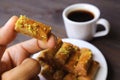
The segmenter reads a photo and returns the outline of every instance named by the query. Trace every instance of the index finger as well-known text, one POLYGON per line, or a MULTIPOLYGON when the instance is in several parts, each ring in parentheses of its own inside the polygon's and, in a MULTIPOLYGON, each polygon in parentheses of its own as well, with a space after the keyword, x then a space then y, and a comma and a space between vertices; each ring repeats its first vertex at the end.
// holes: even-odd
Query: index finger
POLYGON ((35 53, 43 49, 48 48, 53 48, 56 44, 56 40, 54 36, 52 35, 51 35, 48 41, 48 42, 45 43, 41 41, 36 39, 32 39, 18 44, 11 47, 6 50, 2 58, 2 62, 3 61, 7 63, 11 61, 12 64, 14 64, 14 66, 21 64, 22 61, 27 58, 31 56, 30 55, 35 53))

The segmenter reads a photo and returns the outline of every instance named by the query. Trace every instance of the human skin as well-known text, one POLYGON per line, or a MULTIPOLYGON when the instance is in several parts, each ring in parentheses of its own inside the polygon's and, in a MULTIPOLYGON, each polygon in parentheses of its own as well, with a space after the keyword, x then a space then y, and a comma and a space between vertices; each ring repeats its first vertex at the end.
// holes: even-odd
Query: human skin
POLYGON ((38 76, 37 75, 39 74, 41 67, 40 69, 40 65, 39 62, 34 59, 30 58, 31 55, 41 50, 48 48, 54 48, 55 44, 56 44, 56 40, 55 36, 51 35, 48 41, 46 42, 40 41, 42 40, 33 39, 16 44, 10 47, 7 47, 7 45, 13 41, 16 37, 17 36, 17 32, 14 30, 15 24, 16 20, 17 22, 18 17, 16 16, 12 16, 4 26, 0 28, 0 74, 1 78, 0 80, 39 80, 38 76))

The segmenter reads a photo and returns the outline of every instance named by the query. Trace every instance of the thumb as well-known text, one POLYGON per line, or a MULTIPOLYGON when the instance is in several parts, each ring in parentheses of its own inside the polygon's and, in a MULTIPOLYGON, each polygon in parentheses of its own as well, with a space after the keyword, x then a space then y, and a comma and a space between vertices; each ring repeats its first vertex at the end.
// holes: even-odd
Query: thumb
POLYGON ((36 60, 30 58, 26 59, 22 62, 23 63, 18 66, 14 68, 9 71, 6 72, 2 74, 2 80, 28 80, 32 79, 32 78, 37 76, 39 74, 40 70, 40 65, 36 60))

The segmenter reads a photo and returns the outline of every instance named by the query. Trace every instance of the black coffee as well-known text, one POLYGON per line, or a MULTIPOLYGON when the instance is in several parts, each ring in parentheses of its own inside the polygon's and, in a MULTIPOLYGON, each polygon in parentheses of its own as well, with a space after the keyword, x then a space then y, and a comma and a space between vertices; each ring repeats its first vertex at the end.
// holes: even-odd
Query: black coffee
POLYGON ((83 10, 76 10, 78 11, 74 11, 68 14, 68 16, 67 16, 70 20, 78 22, 83 22, 91 20, 95 17, 94 16, 91 12, 83 10))

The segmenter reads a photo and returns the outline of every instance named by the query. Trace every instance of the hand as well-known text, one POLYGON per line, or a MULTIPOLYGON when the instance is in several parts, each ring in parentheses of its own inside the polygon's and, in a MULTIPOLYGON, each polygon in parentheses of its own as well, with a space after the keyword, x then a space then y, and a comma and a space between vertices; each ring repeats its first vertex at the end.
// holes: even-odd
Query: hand
POLYGON ((39 74, 40 70, 40 66, 39 62, 36 61, 36 60, 29 58, 33 53, 34 55, 34 53, 46 48, 53 48, 55 45, 55 38, 52 34, 48 41, 49 42, 45 43, 39 40, 35 39, 33 39, 23 42, 20 43, 6 49, 6 46, 15 39, 15 38, 17 34, 15 30, 14 32, 14 27, 16 20, 17 22, 18 17, 14 16, 12 17, 8 21, 4 26, 5 27, 0 28, 0 74, 1 78, 0 80, 39 80, 38 76, 37 75, 39 74))

